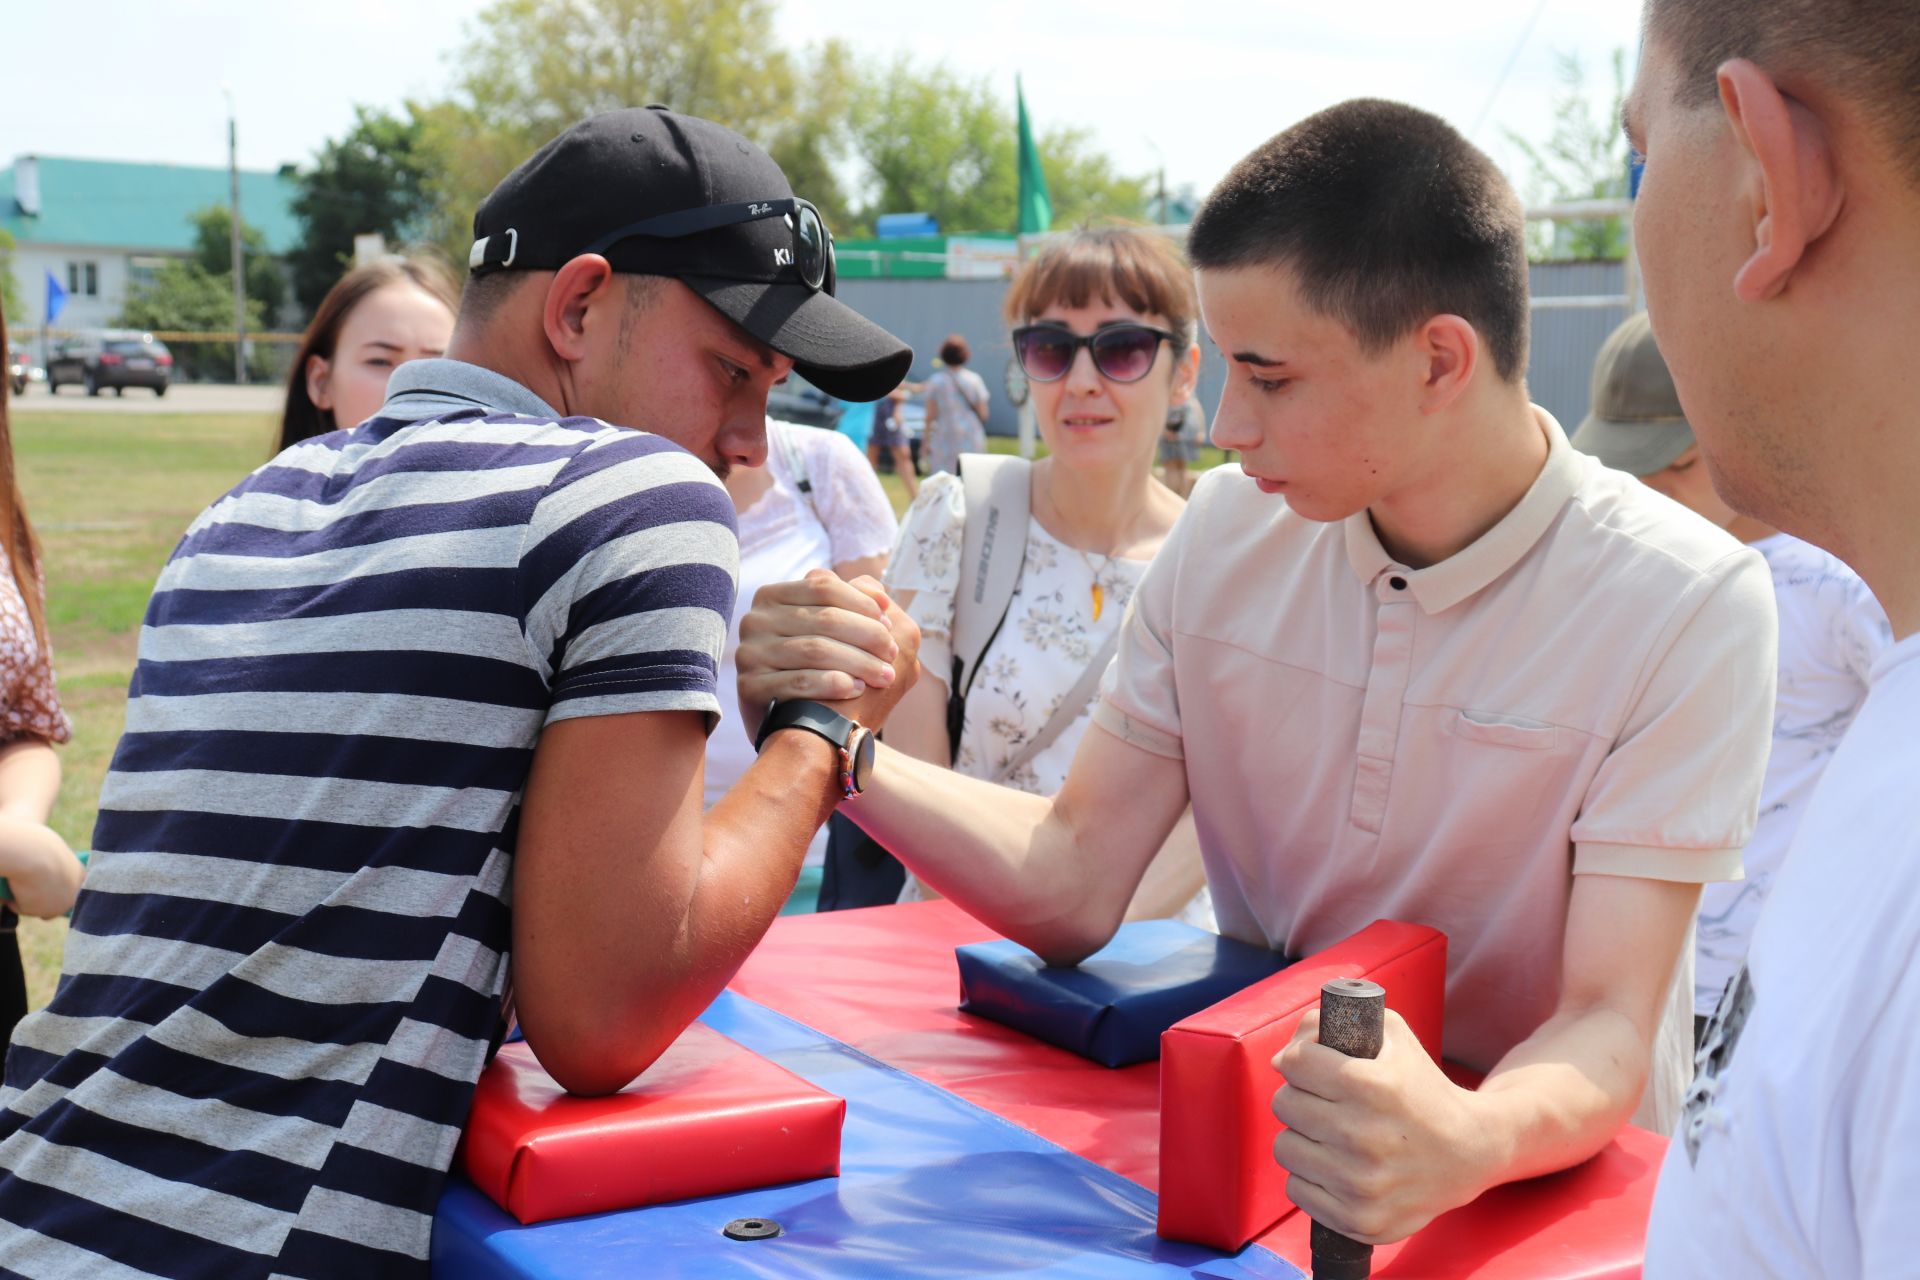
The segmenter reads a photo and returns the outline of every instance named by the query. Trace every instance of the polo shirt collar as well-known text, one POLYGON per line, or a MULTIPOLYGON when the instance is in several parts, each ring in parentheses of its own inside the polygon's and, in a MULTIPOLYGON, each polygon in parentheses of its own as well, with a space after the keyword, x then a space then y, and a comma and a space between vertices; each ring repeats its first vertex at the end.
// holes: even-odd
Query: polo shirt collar
POLYGON ((387 400, 377 416, 405 421, 424 421, 447 414, 481 409, 490 414, 513 414, 556 421, 562 416, 525 386, 494 370, 450 358, 431 358, 407 362, 396 369, 389 379, 387 400))
POLYGON ((1546 410, 1533 406, 1548 441, 1549 453, 1543 468, 1519 503, 1491 529, 1458 553, 1425 569, 1409 570, 1394 560, 1381 545, 1367 510, 1359 512, 1343 521, 1346 548, 1351 568, 1362 582, 1371 586, 1389 569, 1404 580, 1424 613, 1437 614, 1476 594, 1518 564, 1541 538, 1579 488, 1582 464, 1557 421, 1546 410))

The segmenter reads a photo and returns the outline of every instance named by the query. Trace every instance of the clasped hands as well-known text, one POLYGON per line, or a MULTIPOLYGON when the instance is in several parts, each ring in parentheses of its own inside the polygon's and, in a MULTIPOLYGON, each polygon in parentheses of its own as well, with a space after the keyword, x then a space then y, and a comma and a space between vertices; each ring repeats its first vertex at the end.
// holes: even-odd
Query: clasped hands
POLYGON ((838 704, 840 712, 877 731, 918 676, 919 628, 890 598, 878 580, 864 576, 846 582, 826 569, 815 569, 799 581, 771 584, 756 593, 751 610, 742 618, 737 656, 739 703, 749 738, 757 737, 766 709, 772 701, 803 698, 838 704))
POLYGON ((1377 1060, 1351 1058, 1319 1043, 1319 1012, 1307 1012, 1288 1047, 1272 1060, 1285 1081, 1272 1100, 1272 1112, 1286 1126, 1273 1143, 1273 1158, 1288 1171, 1287 1196, 1317 1222, 1365 1243, 1385 1244, 1406 1238, 1446 1211, 1467 1203, 1501 1179, 1490 1127, 1479 1114, 1481 1097, 1450 1082, 1397 1012, 1386 1010, 1384 1044, 1377 1060))

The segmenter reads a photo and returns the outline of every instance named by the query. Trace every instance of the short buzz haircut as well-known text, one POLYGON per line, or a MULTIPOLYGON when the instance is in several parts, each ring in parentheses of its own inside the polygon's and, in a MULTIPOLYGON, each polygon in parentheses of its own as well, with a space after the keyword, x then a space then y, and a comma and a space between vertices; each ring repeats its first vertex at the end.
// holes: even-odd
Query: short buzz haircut
POLYGON ((1679 79, 1676 98, 1684 105, 1702 106, 1718 97, 1717 68, 1729 60, 1745 57, 1780 80, 1817 80, 1838 96, 1869 106, 1868 123, 1891 147, 1913 183, 1920 186, 1920 0, 1649 0, 1645 15, 1646 33, 1674 58, 1679 79))
POLYGON ((1526 368, 1530 316, 1523 210, 1511 186, 1491 160, 1440 118, 1400 103, 1361 98, 1316 113, 1276 136, 1240 161, 1211 194, 1192 224, 1188 244, 1189 259, 1200 270, 1263 266, 1285 267, 1293 274, 1309 307, 1346 325, 1366 353, 1377 355, 1436 315, 1455 314, 1473 324, 1503 381, 1517 382, 1526 368))

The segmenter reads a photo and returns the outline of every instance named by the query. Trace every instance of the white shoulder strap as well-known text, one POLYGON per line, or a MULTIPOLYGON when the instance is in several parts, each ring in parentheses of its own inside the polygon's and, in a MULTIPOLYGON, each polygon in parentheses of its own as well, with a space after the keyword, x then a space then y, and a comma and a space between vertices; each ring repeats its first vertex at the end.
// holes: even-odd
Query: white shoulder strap
POLYGON ((767 422, 767 433, 770 445, 779 449, 784 463, 801 498, 818 522, 823 524, 811 482, 806 472, 804 454, 792 433, 801 429, 793 424, 769 418, 767 422))
POLYGON ((963 454, 960 471, 965 501, 965 516, 961 560, 961 579, 956 593, 952 645, 954 668, 949 688, 952 697, 965 699, 981 658, 1003 623, 1022 569, 1028 535, 1031 462, 1012 455, 963 454))

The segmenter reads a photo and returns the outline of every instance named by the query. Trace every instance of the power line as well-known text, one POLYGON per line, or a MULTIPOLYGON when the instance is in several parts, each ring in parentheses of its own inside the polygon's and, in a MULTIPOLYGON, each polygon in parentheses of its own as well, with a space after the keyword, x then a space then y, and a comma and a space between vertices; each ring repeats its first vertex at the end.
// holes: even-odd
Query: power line
POLYGON ((1520 35, 1503 69, 1491 89, 1470 132, 1470 137, 1477 137, 1507 80, 1511 74, 1550 0, 1537 0, 1531 15, 1520 35))

